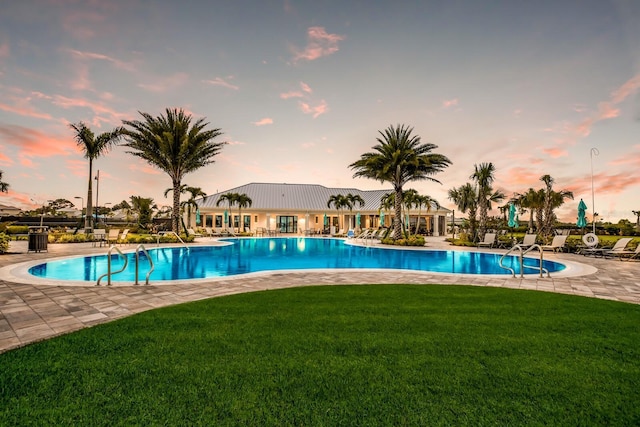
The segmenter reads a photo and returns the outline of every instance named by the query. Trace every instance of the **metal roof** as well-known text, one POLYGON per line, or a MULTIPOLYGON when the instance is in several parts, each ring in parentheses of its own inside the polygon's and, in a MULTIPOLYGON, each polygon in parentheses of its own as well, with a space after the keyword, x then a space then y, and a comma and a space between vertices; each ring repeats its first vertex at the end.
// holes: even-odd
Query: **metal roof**
MULTIPOLYGON (((200 208, 211 209, 218 209, 227 207, 226 202, 222 202, 220 206, 216 206, 220 196, 226 193, 234 193, 245 194, 253 201, 249 210, 262 210, 319 211, 328 211, 327 202, 331 196, 339 194, 344 195, 351 194, 360 196, 365 202, 364 207, 354 206, 354 211, 379 211, 381 197, 394 191, 390 189, 382 190, 361 190, 354 188, 329 188, 321 185, 305 184, 250 183, 195 200, 200 208)), ((439 211, 449 211, 441 207, 439 211)))

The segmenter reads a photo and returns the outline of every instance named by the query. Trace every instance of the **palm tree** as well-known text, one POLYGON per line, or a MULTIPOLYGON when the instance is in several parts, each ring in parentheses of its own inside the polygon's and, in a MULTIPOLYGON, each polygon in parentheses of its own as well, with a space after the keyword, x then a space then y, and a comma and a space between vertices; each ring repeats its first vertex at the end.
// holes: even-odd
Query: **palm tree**
POLYGON ((82 122, 68 125, 76 132, 74 138, 84 153, 84 157, 89 160, 89 174, 86 213, 85 218, 85 229, 87 233, 92 231, 93 210, 92 199, 92 187, 93 175, 92 171, 93 161, 102 155, 107 153, 119 140, 124 130, 123 128, 117 128, 109 132, 105 132, 100 134, 96 137, 92 131, 82 122))
POLYGON ((495 178, 495 166, 491 162, 475 165, 475 172, 469 177, 477 183, 478 209, 479 221, 479 237, 484 236, 486 229, 486 225, 488 217, 488 212, 491 208, 491 202, 499 202, 504 198, 504 194, 498 191, 493 192, 492 184, 495 178))
MULTIPOLYGON (((411 208, 416 205, 416 200, 419 196, 419 193, 414 189, 409 189, 403 192, 403 203, 405 210, 405 214, 408 218, 407 225, 406 223, 407 231, 408 235, 411 236, 410 219, 411 208)), ((417 221, 416 226, 417 228, 417 221)))
POLYGON ((402 209, 402 191, 405 184, 412 181, 425 180, 441 183, 431 176, 444 170, 451 162, 446 156, 430 152, 438 147, 431 143, 422 144, 419 136, 412 135, 413 129, 401 124, 395 127, 389 126, 384 132, 379 131, 381 137, 377 138, 378 144, 371 148, 375 151, 363 154, 359 160, 351 164, 350 168, 355 170, 354 177, 363 177, 391 183, 395 193, 395 218, 393 238, 396 240, 402 237, 401 213, 402 209))
POLYGON ((252 207, 252 200, 246 193, 242 193, 237 195, 236 202, 239 208, 239 232, 244 232, 244 222, 242 218, 242 214, 241 213, 243 208, 252 207))
MULTIPOLYGON (((422 207, 426 207, 426 213, 431 211, 432 206, 434 206, 438 209, 440 208, 440 204, 434 199, 427 195, 419 195, 419 194, 414 197, 414 205, 418 210, 416 227, 415 234, 418 234, 421 214, 422 207)), ((426 217, 425 222, 426 224, 426 217)))
POLYGON ((562 205, 567 198, 574 199, 573 192, 566 190, 562 190, 558 192, 553 190, 553 185, 555 181, 550 175, 546 174, 541 177, 540 180, 545 183, 544 194, 544 211, 541 232, 544 236, 549 236, 553 235, 553 229, 556 218, 554 210, 562 205))
POLYGON ((0 192, 3 192, 8 193, 9 184, 5 182, 2 181, 3 171, 0 170, 0 192))
POLYGON ((528 226, 529 231, 533 233, 534 227, 534 214, 537 212, 541 212, 544 206, 544 194, 532 188, 529 188, 526 193, 520 194, 516 194, 516 204, 525 209, 529 209, 530 215, 528 226))
MULTIPOLYGON (((347 197, 341 194, 337 194, 335 195, 331 195, 328 200, 327 205, 328 208, 331 208, 332 204, 337 211, 338 215, 338 219, 340 219, 340 211, 344 208, 348 207, 349 203, 347 197)), ((339 222, 338 226, 341 227, 340 222, 339 222)))
POLYGON ((157 205, 153 203, 153 199, 140 196, 132 196, 130 197, 132 209, 138 216, 138 222, 143 228, 147 228, 152 221, 153 210, 157 209, 157 205))
POLYGON ((347 204, 346 208, 347 207, 351 213, 353 209, 356 204, 357 203, 359 207, 364 207, 365 203, 364 199, 360 196, 361 195, 348 193, 345 197, 347 204))
POLYGON ((455 203, 456 207, 463 213, 469 212, 468 216, 470 229, 470 237, 472 241, 475 240, 477 227, 477 221, 476 216, 478 205, 478 193, 475 186, 469 183, 467 183, 459 187, 448 190, 448 198, 455 203))
MULTIPOLYGON (((640 230, 640 210, 632 210, 632 213, 637 216, 636 224, 636 228, 639 232, 640 230)), ((1 177, 1 172, 0 174, 0 179, 1 177)))
MULTIPOLYGON (((231 207, 236 204, 237 199, 239 195, 238 193, 229 192, 221 195, 216 203, 216 207, 223 203, 227 201, 229 212, 229 216, 228 220, 232 225, 231 212, 231 207)), ((230 225, 229 224, 225 224, 225 228, 230 225)), ((233 228, 232 226, 231 224, 231 228, 233 228)))
POLYGON ((188 228, 191 228, 191 207, 197 208, 196 198, 201 197, 205 197, 208 195, 199 187, 193 187, 187 186, 185 188, 185 192, 188 192, 190 196, 189 199, 181 203, 182 206, 186 207, 187 211, 187 222, 188 228))
POLYGON ((192 116, 186 113, 181 109, 172 109, 166 108, 166 115, 153 117, 147 113, 139 112, 145 120, 123 121, 125 125, 131 128, 123 131, 128 142, 124 145, 134 150, 128 153, 141 158, 167 173, 171 179, 173 192, 172 231, 179 232, 180 193, 181 181, 185 175, 214 162, 213 158, 219 153, 226 142, 214 142, 214 139, 223 134, 219 128, 204 130, 209 125, 203 117, 192 123, 192 116))

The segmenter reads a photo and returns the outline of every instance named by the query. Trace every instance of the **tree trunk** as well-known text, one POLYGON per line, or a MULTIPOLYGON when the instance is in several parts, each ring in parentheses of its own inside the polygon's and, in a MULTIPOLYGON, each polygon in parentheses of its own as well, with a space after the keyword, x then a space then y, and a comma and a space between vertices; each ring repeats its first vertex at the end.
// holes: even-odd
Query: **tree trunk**
POLYGON ((85 233, 90 233, 93 231, 92 222, 93 217, 92 190, 92 179, 93 181, 92 172, 92 160, 90 157, 89 162, 89 177, 88 186, 87 201, 85 217, 85 233))
POLYGON ((394 224, 394 228, 393 239, 398 240, 402 238, 402 188, 400 187, 395 189, 395 196, 394 207, 395 213, 394 224))
POLYGON ((176 233, 176 234, 180 234, 180 223, 179 219, 180 215, 180 181, 173 180, 173 201, 172 224, 172 231, 176 233))
POLYGON ((479 209, 479 231, 478 235, 479 239, 483 239, 486 232, 487 212, 487 207, 486 196, 483 195, 479 200, 480 204, 479 209))

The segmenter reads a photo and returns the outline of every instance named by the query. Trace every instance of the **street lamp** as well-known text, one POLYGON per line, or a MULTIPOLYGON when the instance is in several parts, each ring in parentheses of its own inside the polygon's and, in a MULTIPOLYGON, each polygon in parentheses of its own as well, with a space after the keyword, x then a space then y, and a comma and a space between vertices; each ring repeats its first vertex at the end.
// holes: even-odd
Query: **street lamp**
POLYGON ((83 218, 84 204, 84 200, 82 196, 74 196, 75 199, 81 199, 81 219, 83 218))
POLYGON ((594 153, 597 157, 599 154, 599 152, 597 148, 591 148, 590 152, 591 166, 591 179, 592 195, 593 223, 593 232, 595 235, 596 231, 596 222, 595 201, 594 185, 593 162, 593 157, 594 153))

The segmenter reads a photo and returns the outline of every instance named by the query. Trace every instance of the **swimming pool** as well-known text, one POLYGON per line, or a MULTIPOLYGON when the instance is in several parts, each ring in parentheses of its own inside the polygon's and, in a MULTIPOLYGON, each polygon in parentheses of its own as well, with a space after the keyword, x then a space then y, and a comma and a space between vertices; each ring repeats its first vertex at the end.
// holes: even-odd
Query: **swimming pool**
MULTIPOLYGON (((498 265, 501 254, 465 251, 419 250, 406 250, 384 247, 351 245, 340 239, 306 238, 250 238, 246 239, 225 239, 226 245, 158 248, 150 249, 148 253, 155 265, 155 270, 150 277, 150 282, 171 280, 204 279, 240 275, 250 273, 278 270, 336 269, 386 269, 413 270, 444 273, 495 275, 510 275, 508 271, 498 265)), ((41 278, 70 281, 94 281, 107 271, 107 255, 95 255, 50 261, 30 267, 28 271, 31 275, 41 278)), ((135 278, 135 253, 125 253, 129 260, 127 270, 112 277, 112 282, 132 282, 135 278)), ((543 266, 552 273, 566 269, 564 264, 545 260, 543 266)), ((519 274, 519 259, 514 256, 507 256, 503 263, 519 274)), ((140 253, 140 277, 143 282, 149 267, 149 261, 140 253)), ((112 253, 112 270, 118 270, 123 264, 122 259, 112 253)), ((539 265, 539 259, 527 258, 524 265, 539 265)), ((525 268, 525 274, 537 274, 539 270, 525 268)))

